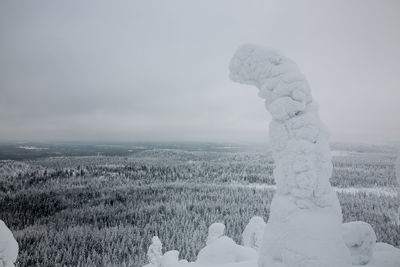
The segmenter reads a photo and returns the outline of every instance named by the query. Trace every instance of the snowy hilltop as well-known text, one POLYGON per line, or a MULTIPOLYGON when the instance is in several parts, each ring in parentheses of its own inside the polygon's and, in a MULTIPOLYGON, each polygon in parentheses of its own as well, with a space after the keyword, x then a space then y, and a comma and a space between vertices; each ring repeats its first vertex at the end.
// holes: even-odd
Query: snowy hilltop
POLYGON ((150 264, 146 267, 200 266, 293 267, 343 267, 358 265, 381 267, 400 266, 400 250, 389 245, 376 242, 376 236, 371 226, 363 222, 342 223, 342 211, 337 197, 329 182, 332 171, 332 163, 328 140, 329 135, 319 118, 317 105, 313 99, 307 80, 300 72, 296 64, 291 60, 275 50, 250 44, 246 44, 239 48, 230 62, 230 77, 233 81, 256 86, 259 91, 259 96, 264 99, 266 108, 272 115, 269 131, 275 164, 274 175, 278 187, 271 204, 269 220, 266 224, 258 219, 252 219, 243 234, 243 245, 238 245, 231 239, 223 235, 224 225, 210 225, 209 237, 206 247, 200 250, 196 262, 189 263, 184 260, 178 260, 179 251, 161 252, 161 241, 154 239, 149 251, 150 264))

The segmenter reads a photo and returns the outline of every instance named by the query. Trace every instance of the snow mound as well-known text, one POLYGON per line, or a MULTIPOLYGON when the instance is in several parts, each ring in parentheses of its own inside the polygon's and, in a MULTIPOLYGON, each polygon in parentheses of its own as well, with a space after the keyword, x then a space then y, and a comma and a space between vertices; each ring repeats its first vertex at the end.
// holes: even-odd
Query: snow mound
POLYGON ((161 266, 164 267, 168 267, 185 266, 188 262, 185 260, 179 260, 179 252, 176 250, 172 250, 167 252, 163 255, 161 262, 161 266))
POLYGON ((208 235, 206 243, 208 245, 210 244, 219 238, 224 235, 225 227, 225 225, 221 223, 214 223, 209 227, 208 231, 208 235))
POLYGON ((200 265, 208 266, 222 264, 243 262, 250 261, 257 258, 257 253, 254 249, 247 247, 241 246, 235 243, 230 237, 222 236, 205 247, 199 252, 196 263, 200 265))
POLYGON ((400 265, 400 249, 394 247, 388 244, 384 243, 376 243, 375 246, 373 259, 372 257, 371 262, 363 266, 374 267, 399 267, 400 265))
POLYGON ((13 267, 15 262, 16 262, 18 254, 18 244, 14 238, 13 234, 12 233, 2 220, 0 220, 0 266, 9 267, 13 267))
POLYGON ((242 234, 242 242, 244 246, 250 247, 258 251, 261 245, 262 239, 262 238, 266 224, 262 218, 258 216, 255 216, 251 218, 249 222, 246 226, 242 234))
POLYGON ((367 223, 359 221, 344 223, 342 226, 343 236, 345 243, 349 250, 351 254, 352 260, 353 265, 364 265, 368 263, 371 259, 373 255, 373 249, 376 242, 376 236, 374 231, 371 226, 367 223))
MULTIPOLYGON (((145 265, 144 267, 258 267, 259 256, 255 250, 248 247, 244 247, 236 244, 230 237, 222 236, 204 248, 199 252, 197 260, 194 262, 190 262, 178 259, 179 252, 175 250, 168 251, 164 255, 160 254, 159 261, 145 265)), ((377 243, 370 248, 373 251, 371 261, 362 266, 369 267, 396 267, 400 266, 400 249, 394 247, 388 244, 382 243, 377 243)), ((365 226, 360 226, 357 221, 355 224, 351 223, 352 226, 343 225, 343 227, 351 231, 343 231, 347 241, 349 234, 355 240, 360 236, 349 228, 355 227, 358 232, 361 227, 361 233, 366 231, 365 226)), ((270 267, 287 267, 286 263, 273 261, 267 258, 270 262, 263 266, 270 267)), ((298 267, 309 266, 300 260, 300 261, 293 265, 298 267)), ((310 244, 304 243, 302 244, 306 246, 310 244)), ((296 255, 292 255, 294 259, 296 259, 296 255)), ((159 249, 161 242, 157 246, 159 249)), ((336 267, 341 267, 341 265, 336 265, 336 267)), ((353 265, 358 265, 360 264, 353 263, 353 265)))

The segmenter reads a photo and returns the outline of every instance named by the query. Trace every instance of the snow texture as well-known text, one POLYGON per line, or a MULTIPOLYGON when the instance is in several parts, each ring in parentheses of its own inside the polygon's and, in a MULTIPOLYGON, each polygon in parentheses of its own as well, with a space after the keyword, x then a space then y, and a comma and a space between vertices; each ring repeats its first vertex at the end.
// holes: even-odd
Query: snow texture
POLYGON ((233 57, 230 64, 230 77, 233 81, 256 86, 259 90, 258 95, 265 100, 266 109, 272 114, 272 120, 269 131, 273 155, 276 166, 274 173, 275 180, 277 184, 277 191, 272 201, 270 217, 265 230, 260 254, 259 267, 283 266, 290 267, 308 266, 343 267, 352 265, 350 255, 341 236, 341 228, 342 216, 339 201, 329 182, 332 171, 332 165, 328 139, 328 132, 319 119, 317 106, 311 95, 310 89, 306 78, 302 75, 294 62, 275 50, 250 44, 246 44, 240 47, 233 57))
POLYGON ((373 250, 376 242, 376 236, 374 231, 371 226, 367 223, 360 221, 353 222, 345 223, 342 226, 342 232, 345 243, 349 250, 351 254, 352 260, 352 265, 364 265, 370 262, 372 258, 373 254, 373 250))
POLYGON ((374 255, 370 263, 363 266, 372 267, 399 267, 400 265, 400 249, 394 247, 388 244, 384 243, 376 243, 374 251, 374 255))
POLYGON ((208 266, 222 264, 243 262, 250 261, 258 257, 257 253, 254 249, 247 247, 241 246, 235 243, 230 237, 222 236, 205 247, 199 252, 196 263, 201 265, 208 266))
POLYGON ((13 234, 12 233, 2 220, 0 220, 0 267, 13 267, 18 255, 18 248, 19 250, 18 244, 14 238, 13 234))
POLYGON ((224 235, 225 227, 225 225, 221 223, 213 223, 208 229, 208 235, 206 243, 208 245, 210 244, 219 238, 224 235))
POLYGON ((246 226, 242 234, 242 242, 244 246, 250 247, 258 251, 261 246, 262 238, 266 224, 262 218, 258 216, 255 216, 251 218, 249 222, 246 226))
POLYGON ((163 258, 162 249, 162 244, 160 240, 157 236, 154 236, 152 239, 152 243, 149 247, 147 254, 148 259, 151 266, 157 267, 161 267, 162 265, 162 256, 163 258))

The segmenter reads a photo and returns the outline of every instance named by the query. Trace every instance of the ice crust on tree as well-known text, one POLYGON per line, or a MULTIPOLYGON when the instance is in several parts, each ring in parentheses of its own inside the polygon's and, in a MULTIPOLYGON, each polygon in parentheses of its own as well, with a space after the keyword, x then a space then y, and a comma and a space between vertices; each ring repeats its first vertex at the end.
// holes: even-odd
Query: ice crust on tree
POLYGON ((17 259, 19 247, 12 233, 2 220, 0 220, 0 267, 13 267, 17 259))
POLYGON ((373 251, 376 241, 376 236, 374 231, 371 226, 367 223, 360 221, 353 222, 345 223, 342 226, 342 234, 346 245, 349 249, 352 259, 352 265, 364 265, 370 262, 373 256, 373 251))
POLYGON ((328 132, 319 119, 317 104, 312 98, 308 82, 295 63, 275 50, 250 44, 246 44, 240 47, 232 58, 230 65, 230 77, 233 81, 256 86, 259 90, 259 96, 265 100, 265 106, 272 116, 269 132, 273 155, 276 166, 274 173, 275 180, 277 184, 277 191, 271 203, 270 216, 264 233, 259 262, 259 267, 284 266, 288 267, 309 266, 333 266, 347 266, 351 265, 350 255, 341 236, 341 229, 342 217, 339 201, 329 182, 332 171, 332 165, 328 139, 328 132))
POLYGON ((266 224, 262 218, 258 216, 255 216, 251 218, 249 222, 246 226, 242 234, 242 241, 243 245, 249 247, 253 248, 258 251, 261 245, 262 239, 262 238, 266 224))
POLYGON ((219 238, 224 235, 225 227, 225 225, 221 223, 214 223, 208 227, 208 235, 206 243, 208 245, 210 244, 219 238))

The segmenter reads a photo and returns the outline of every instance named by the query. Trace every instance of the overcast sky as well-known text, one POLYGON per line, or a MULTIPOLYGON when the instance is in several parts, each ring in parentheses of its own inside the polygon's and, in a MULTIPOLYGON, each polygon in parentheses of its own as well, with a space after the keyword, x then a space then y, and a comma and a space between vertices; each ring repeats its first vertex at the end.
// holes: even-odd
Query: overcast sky
POLYGON ((267 140, 270 117, 257 93, 257 88, 232 83, 228 77, 229 60, 239 45, 247 41, 277 48, 295 61, 309 80, 314 98, 319 104, 321 118, 330 129, 334 140, 378 141, 400 140, 400 1, 320 1, 187 1, 52 1, 0 1, 0 140, 80 140, 135 141, 140 140, 199 141, 228 141, 257 142, 267 140))

